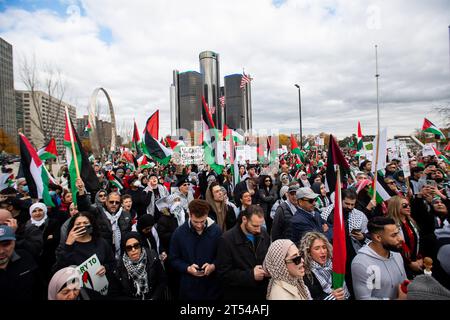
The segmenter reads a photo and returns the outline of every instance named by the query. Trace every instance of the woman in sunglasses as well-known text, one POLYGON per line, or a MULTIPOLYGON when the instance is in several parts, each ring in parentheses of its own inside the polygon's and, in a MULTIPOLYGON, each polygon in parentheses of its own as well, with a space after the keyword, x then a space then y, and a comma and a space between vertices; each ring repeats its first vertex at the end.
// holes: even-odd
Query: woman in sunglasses
POLYGON ((117 276, 121 285, 122 293, 128 297, 133 299, 146 300, 158 300, 162 299, 163 293, 166 286, 166 277, 163 270, 157 253, 152 249, 143 246, 142 237, 136 232, 128 232, 122 240, 123 253, 122 258, 119 262, 117 276))
POLYGON ((303 277, 305 273, 303 262, 303 258, 295 244, 291 240, 283 239, 274 241, 270 246, 263 263, 263 268, 269 273, 271 277, 269 281, 266 298, 269 300, 311 300, 310 292, 303 282, 303 277))
POLYGON ((305 271, 306 275, 304 279, 306 285, 309 289, 311 295, 314 300, 342 300, 350 298, 350 294, 344 282, 343 288, 333 289, 332 286, 332 247, 330 243, 323 234, 316 232, 308 232, 303 237, 300 244, 300 251, 304 258, 305 271))
POLYGON ((423 260, 421 256, 419 243, 420 239, 417 224, 411 216, 411 210, 409 202, 405 197, 395 196, 389 200, 388 211, 388 216, 394 220, 400 229, 400 233, 404 239, 401 253, 404 261, 406 274, 411 279, 416 275, 422 273, 423 267, 423 260))

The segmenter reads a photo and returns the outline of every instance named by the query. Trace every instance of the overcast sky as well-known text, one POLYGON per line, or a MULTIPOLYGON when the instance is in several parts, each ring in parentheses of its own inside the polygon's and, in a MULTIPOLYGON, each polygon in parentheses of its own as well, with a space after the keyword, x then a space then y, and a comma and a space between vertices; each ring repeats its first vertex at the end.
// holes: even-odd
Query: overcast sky
POLYGON ((209 49, 220 54, 221 76, 242 72, 243 67, 252 77, 253 125, 254 129, 277 128, 283 133, 298 132, 299 124, 298 93, 295 82, 301 85, 303 128, 304 134, 333 133, 341 138, 356 132, 357 120, 361 121, 363 134, 374 134, 376 130, 375 44, 378 44, 381 125, 388 127, 388 136, 411 133, 421 126, 425 116, 440 127, 445 121, 432 111, 435 106, 450 105, 450 70, 449 47, 450 0, 341 1, 337 0, 149 0, 110 0, 0 1, 0 36, 14 46, 15 89, 25 89, 18 72, 21 58, 35 56, 40 65, 49 64, 58 66, 67 81, 67 100, 78 107, 77 116, 85 115, 90 95, 96 87, 104 87, 111 96, 119 125, 136 120, 140 129, 153 111, 160 108, 161 134, 170 134, 169 91, 173 69, 199 71, 198 53, 209 49))

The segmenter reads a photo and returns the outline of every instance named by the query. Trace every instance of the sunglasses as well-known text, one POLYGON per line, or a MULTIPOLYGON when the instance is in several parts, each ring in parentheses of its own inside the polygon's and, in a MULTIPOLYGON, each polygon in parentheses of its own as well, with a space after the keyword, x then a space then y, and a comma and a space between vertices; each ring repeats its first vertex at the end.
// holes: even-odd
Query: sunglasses
POLYGON ((115 205, 119 205, 122 203, 119 201, 109 201, 108 200, 109 204, 115 205))
POLYGON ((138 243, 134 243, 136 244, 130 245, 125 246, 126 251, 129 252, 133 250, 133 249, 137 250, 141 248, 141 245, 138 243))
POLYGON ((316 199, 301 199, 302 201, 306 201, 310 203, 311 204, 315 203, 316 199))
POLYGON ((189 183, 186 183, 182 184, 182 186, 189 186, 191 184, 189 183))
POLYGON ((105 195, 107 194, 99 194, 98 197, 102 197, 102 198, 107 196, 105 195))
POLYGON ((407 203, 403 203, 402 206, 402 208, 407 208, 411 206, 407 203))
POLYGON ((288 263, 295 263, 293 264, 298 265, 302 262, 303 258, 303 255, 300 255, 291 259, 285 259, 285 262, 288 263))

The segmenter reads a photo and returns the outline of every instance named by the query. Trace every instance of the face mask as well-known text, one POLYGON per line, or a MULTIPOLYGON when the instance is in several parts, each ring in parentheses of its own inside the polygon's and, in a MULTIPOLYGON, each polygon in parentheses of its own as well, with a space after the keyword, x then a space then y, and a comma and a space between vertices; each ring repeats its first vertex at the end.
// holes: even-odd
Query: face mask
POLYGON ((86 234, 91 235, 93 231, 93 226, 91 225, 87 225, 85 226, 86 234))
POLYGON ((26 185, 22 187, 23 192, 24 192, 28 193, 29 191, 29 187, 26 185))
POLYGON ((56 194, 56 192, 55 191, 51 191, 48 193, 52 196, 55 196, 56 194))

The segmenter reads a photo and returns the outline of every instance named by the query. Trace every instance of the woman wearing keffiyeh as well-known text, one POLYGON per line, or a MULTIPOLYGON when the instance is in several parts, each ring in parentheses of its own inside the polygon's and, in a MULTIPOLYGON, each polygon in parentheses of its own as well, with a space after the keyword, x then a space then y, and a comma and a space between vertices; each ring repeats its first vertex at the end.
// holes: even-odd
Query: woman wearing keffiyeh
POLYGON ((121 286, 122 292, 127 296, 131 298, 143 300, 160 300, 166 286, 166 277, 162 268, 158 255, 154 250, 144 247, 141 236, 136 232, 129 232, 123 237, 122 242, 123 254, 119 263, 117 276, 121 286))
POLYGON ((332 286, 332 247, 325 236, 323 234, 315 232, 307 232, 301 240, 300 249, 305 259, 305 271, 306 275, 304 278, 305 283, 308 288, 314 300, 342 300, 350 298, 350 294, 345 284, 343 288, 333 289, 332 286))
POLYGON ((267 254, 263 263, 263 267, 271 276, 268 287, 266 296, 268 300, 311 300, 311 296, 308 289, 303 282, 304 269, 303 264, 303 260, 296 245, 290 240, 284 239, 273 241, 269 248, 267 254))

